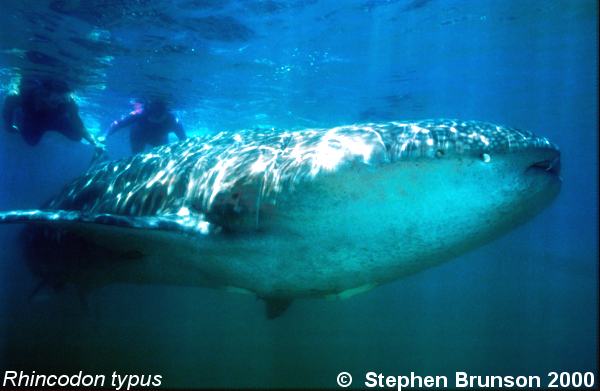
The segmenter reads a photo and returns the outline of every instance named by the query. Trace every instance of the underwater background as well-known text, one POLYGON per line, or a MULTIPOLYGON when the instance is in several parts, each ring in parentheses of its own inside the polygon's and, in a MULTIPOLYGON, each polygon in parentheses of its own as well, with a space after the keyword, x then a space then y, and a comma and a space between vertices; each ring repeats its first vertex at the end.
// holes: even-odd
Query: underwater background
MULTIPOLYGON (((0 5, 0 98, 15 89, 22 74, 57 76, 72 85, 85 125, 97 135, 132 108, 131 100, 153 92, 166 96, 190 135, 246 128, 288 128, 324 127, 361 122, 431 118, 477 119, 526 129, 548 138, 561 147, 563 188, 554 203, 536 218, 499 239, 450 262, 342 301, 297 300, 280 319, 266 320, 262 303, 253 297, 200 288, 112 285, 90 293, 88 311, 83 311, 74 289, 45 293, 29 302, 27 298, 37 283, 24 265, 18 236, 21 226, 0 226, 0 368, 45 373, 95 373, 160 374, 166 387, 336 387, 336 374, 346 370, 359 378, 371 370, 388 374, 452 375, 457 370, 483 375, 544 375, 551 371, 597 371, 598 321, 598 3, 594 0, 534 1, 352 0, 346 1, 108 0, 1 1, 0 5)), ((90 165, 93 151, 89 145, 74 143, 57 133, 47 133, 38 146, 28 147, 19 136, 2 131, 0 135, 0 210, 37 208, 90 165)), ((116 159, 130 153, 126 130, 108 140, 109 154, 116 159)))

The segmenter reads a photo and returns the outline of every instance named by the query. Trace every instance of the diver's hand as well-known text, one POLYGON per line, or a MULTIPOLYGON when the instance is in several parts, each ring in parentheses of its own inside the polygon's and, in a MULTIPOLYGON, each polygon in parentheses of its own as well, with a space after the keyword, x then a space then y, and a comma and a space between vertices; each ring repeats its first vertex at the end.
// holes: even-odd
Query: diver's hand
POLYGON ((93 166, 98 163, 104 161, 108 158, 108 155, 106 151, 106 146, 103 144, 96 142, 96 144, 94 144, 94 153, 91 161, 90 166, 93 166))
POLYGON ((99 141, 101 140, 96 139, 96 143, 94 144, 95 152, 95 153, 100 154, 102 154, 106 152, 106 145, 101 142, 99 141))
POLYGON ((94 147, 94 153, 92 161, 101 160, 103 160, 107 155, 106 146, 100 142, 96 141, 97 142, 93 145, 94 147))
POLYGON ((95 136, 90 135, 90 141, 89 139, 90 144, 94 147, 95 151, 95 154, 101 154, 105 153, 106 149, 106 145, 104 143, 104 137, 100 136, 95 137, 95 136))

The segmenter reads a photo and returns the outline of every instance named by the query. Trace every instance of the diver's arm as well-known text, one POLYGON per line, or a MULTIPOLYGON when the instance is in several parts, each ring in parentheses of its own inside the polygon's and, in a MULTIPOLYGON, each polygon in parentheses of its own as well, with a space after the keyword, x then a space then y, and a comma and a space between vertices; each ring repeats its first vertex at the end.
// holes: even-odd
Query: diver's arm
POLYGON ((136 113, 132 113, 118 121, 116 120, 112 122, 107 132, 106 133, 106 137, 110 136, 118 130, 124 127, 126 127, 132 124, 138 120, 140 116, 140 114, 136 113))
MULTIPOLYGON (((89 142, 93 146, 98 148, 102 148, 102 147, 96 140, 83 124, 82 125, 82 130, 81 132, 82 138, 89 142)), ((81 121, 81 119, 78 120, 81 121)))
POLYGON ((19 95, 10 94, 6 97, 3 108, 3 115, 4 127, 6 131, 15 133, 20 130, 15 126, 14 121, 14 112, 21 103, 21 99, 19 95))
POLYGON ((88 130, 84 128, 84 130, 82 133, 82 138, 89 142, 92 146, 99 148, 103 148, 95 139, 88 130))
POLYGON ((180 141, 184 140, 188 137, 187 136, 181 123, 178 118, 175 117, 174 120, 173 130, 176 135, 180 141))
POLYGON ((84 139, 93 146, 97 148, 103 148, 92 135, 87 129, 83 123, 79 114, 77 105, 73 101, 69 105, 69 114, 72 125, 77 131, 81 136, 84 139))

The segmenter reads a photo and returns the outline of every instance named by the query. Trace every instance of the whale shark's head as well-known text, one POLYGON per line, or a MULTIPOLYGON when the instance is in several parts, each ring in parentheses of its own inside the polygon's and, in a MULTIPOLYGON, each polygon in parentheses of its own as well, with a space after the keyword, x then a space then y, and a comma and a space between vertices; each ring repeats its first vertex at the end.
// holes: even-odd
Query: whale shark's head
MULTIPOLYGON (((291 197, 279 196, 277 217, 280 222, 274 229, 289 230, 331 253, 339 252, 338 261, 348 272, 343 281, 349 285, 360 286, 370 281, 384 281, 437 264, 493 239, 528 220, 550 204, 560 191, 560 152, 554 144, 529 132, 476 121, 433 120, 427 121, 360 125, 335 128, 317 136, 314 142, 288 146, 290 155, 304 156, 302 163, 313 178, 304 185, 296 185, 291 197), (345 248, 352 248, 357 254, 351 255, 345 248), (294 153, 294 148, 311 150, 294 153)), ((299 169, 289 177, 298 178, 299 169)))
POLYGON ((386 148, 379 156, 373 155, 373 159, 385 161, 382 168, 387 174, 382 188, 371 181, 362 190, 378 194, 373 198, 386 194, 380 207, 391 217, 389 225, 390 232, 400 232, 395 237, 404 243, 408 240, 417 243, 411 252, 418 253, 424 248, 437 253, 445 252, 449 255, 455 255, 497 236, 526 221, 549 205, 561 188, 559 148, 547 139, 522 130, 477 121, 427 120, 407 123, 394 122, 383 127, 372 126, 386 148))
MULTIPOLYGON (((384 130, 381 134, 387 150, 388 159, 400 169, 407 161, 422 167, 436 167, 435 171, 443 175, 440 186, 452 179, 456 185, 451 193, 463 188, 473 188, 473 193, 460 193, 463 202, 468 202, 469 198, 482 199, 482 203, 494 203, 494 196, 500 196, 506 202, 520 202, 532 197, 540 197, 544 199, 552 199, 560 188, 560 153, 558 147, 545 138, 537 136, 530 132, 514 128, 508 128, 489 123, 474 121, 435 120, 412 123, 394 123, 394 127, 384 130)), ((455 199, 459 194, 454 194, 455 199)))
POLYGON ((476 121, 423 121, 407 125, 401 124, 384 136, 387 140, 389 159, 401 169, 402 163, 411 162, 425 172, 431 172, 435 183, 430 183, 429 191, 421 187, 421 194, 432 192, 438 197, 440 203, 449 202, 457 210, 463 209, 461 204, 466 206, 465 215, 485 213, 506 215, 518 222, 521 213, 527 217, 543 208, 557 195, 561 185, 560 172, 560 153, 558 147, 547 139, 522 130, 476 121), (435 191, 436 188, 448 192, 449 198, 435 191))

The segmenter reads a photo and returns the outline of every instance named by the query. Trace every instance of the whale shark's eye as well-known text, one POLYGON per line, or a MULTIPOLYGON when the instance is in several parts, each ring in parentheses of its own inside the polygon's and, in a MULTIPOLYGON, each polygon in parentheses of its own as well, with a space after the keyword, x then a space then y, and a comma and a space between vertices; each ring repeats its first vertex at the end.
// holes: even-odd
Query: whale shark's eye
POLYGON ((436 159, 437 158, 440 158, 444 156, 444 151, 440 149, 438 149, 435 154, 436 159))
POLYGON ((481 159, 484 161, 482 162, 489 163, 491 160, 491 156, 489 155, 490 154, 485 153, 481 154, 481 159))

